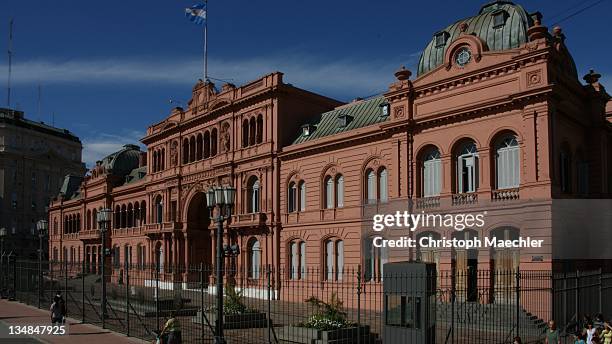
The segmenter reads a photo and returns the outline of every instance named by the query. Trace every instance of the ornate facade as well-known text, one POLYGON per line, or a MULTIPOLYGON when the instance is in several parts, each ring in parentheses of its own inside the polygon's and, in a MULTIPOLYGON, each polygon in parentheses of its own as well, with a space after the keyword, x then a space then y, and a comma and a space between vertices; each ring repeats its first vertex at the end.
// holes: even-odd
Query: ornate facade
MULTIPOLYGON (((581 83, 560 27, 550 31, 540 23, 541 17, 505 0, 484 5, 476 16, 462 20, 436 33, 423 52, 416 77, 404 67, 394 73, 397 79, 384 94, 346 104, 285 84, 280 73, 273 73, 239 87, 226 83, 219 92, 211 82, 197 82, 186 109, 175 108, 165 120, 149 127, 142 141, 147 147, 146 153, 131 145, 101 160, 72 195, 62 195, 52 204, 49 214, 52 258, 84 261, 93 270, 100 259, 100 239, 94 218, 97 210, 105 206, 115 210, 106 246, 112 248, 111 260, 120 263, 184 266, 215 263, 215 226, 210 222, 203 192, 214 185, 233 185, 237 190, 237 200, 224 242, 239 245, 241 254, 227 262, 246 285, 258 286, 261 266, 286 267, 284 278, 299 279, 307 266, 322 266, 320 280, 342 279, 336 271, 362 264, 368 278, 375 278, 385 261, 415 258, 437 263, 440 269, 463 271, 471 269, 555 269, 550 243, 536 252, 497 250, 414 249, 391 252, 372 247, 371 214, 401 210, 445 213, 488 212, 484 228, 459 231, 420 228, 413 236, 512 239, 523 235, 549 242, 552 237, 551 201, 560 198, 609 198, 612 191, 612 106, 596 72, 589 72, 581 83), (76 225, 69 221, 74 215, 86 220, 76 225)), ((185 272, 168 277, 175 281, 190 281, 185 272)))

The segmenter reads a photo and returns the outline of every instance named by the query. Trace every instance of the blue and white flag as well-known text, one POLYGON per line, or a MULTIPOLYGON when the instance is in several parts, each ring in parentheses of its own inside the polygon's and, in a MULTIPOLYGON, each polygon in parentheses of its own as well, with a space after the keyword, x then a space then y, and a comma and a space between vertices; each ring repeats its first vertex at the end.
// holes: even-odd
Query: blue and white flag
POLYGON ((205 23, 206 19, 206 5, 203 3, 199 4, 197 4, 185 9, 185 14, 188 19, 194 23, 199 25, 203 25, 205 23))

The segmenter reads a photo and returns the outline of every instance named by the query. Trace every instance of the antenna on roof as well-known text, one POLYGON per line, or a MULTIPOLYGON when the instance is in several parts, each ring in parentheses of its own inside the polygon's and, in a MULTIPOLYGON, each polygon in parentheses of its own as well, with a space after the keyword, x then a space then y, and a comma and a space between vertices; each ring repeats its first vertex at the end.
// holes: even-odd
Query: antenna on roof
POLYGON ((7 108, 11 109, 10 108, 11 100, 11 83, 12 61, 12 51, 13 29, 13 18, 11 18, 9 22, 9 28, 8 47, 7 51, 8 59, 8 70, 7 93, 7 108))

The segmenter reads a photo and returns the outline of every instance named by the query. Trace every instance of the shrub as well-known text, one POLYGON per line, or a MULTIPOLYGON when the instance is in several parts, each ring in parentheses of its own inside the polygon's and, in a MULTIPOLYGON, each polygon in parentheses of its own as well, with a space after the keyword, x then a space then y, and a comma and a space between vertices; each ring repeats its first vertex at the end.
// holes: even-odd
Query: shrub
POLYGON ((229 315, 252 313, 254 313, 257 311, 251 308, 250 308, 244 304, 243 300, 242 291, 238 292, 234 289, 236 288, 232 285, 227 285, 225 289, 224 308, 224 314, 229 315))
POLYGON ((332 330, 350 327, 355 325, 346 319, 347 314, 343 309, 343 302, 338 298, 336 293, 332 293, 330 300, 327 302, 312 296, 304 301, 316 308, 316 312, 309 317, 307 321, 297 325, 299 326, 321 330, 332 330))

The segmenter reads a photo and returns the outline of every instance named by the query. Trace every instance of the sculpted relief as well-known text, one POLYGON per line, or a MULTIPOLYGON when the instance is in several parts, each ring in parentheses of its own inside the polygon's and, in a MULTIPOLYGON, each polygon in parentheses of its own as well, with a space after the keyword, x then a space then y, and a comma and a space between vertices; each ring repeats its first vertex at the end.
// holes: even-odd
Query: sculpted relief
POLYGON ((222 124, 221 131, 220 140, 221 145, 220 145, 222 152, 228 152, 230 149, 230 127, 229 123, 225 122, 222 124))
POLYGON ((176 141, 172 141, 170 148, 170 163, 172 167, 177 166, 178 164, 178 142, 176 141))

